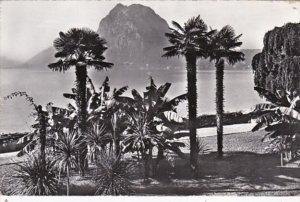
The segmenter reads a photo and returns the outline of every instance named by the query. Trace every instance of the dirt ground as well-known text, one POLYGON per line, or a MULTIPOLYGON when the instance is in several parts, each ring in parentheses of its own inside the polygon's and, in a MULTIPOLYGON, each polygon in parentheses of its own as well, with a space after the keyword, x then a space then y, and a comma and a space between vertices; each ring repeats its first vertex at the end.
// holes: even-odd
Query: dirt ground
MULTIPOLYGON (((264 154, 264 148, 267 144, 260 141, 262 136, 262 132, 250 133, 241 133, 224 135, 224 157, 218 158, 216 151, 216 136, 202 138, 203 142, 211 152, 199 156, 199 167, 197 170, 197 176, 191 172, 188 162, 188 153, 185 159, 181 159, 173 156, 169 160, 164 160, 160 163, 156 177, 152 179, 147 183, 144 182, 140 175, 135 174, 131 179, 133 192, 134 191, 133 195, 233 195, 276 196, 289 196, 300 195, 300 169, 296 166, 291 167, 288 163, 285 167, 280 167, 280 156, 273 154, 264 154)), ((91 182, 91 176, 82 178, 75 174, 71 180, 71 195, 93 195, 96 186, 91 182)), ((0 189, 4 194, 7 181, 7 177, 11 175, 12 169, 15 165, 9 165, 5 166, 0 166, 0 177, 1 182, 0 189)), ((0 155, 0 165, 3 162, 11 162, 4 157, 0 155)), ((187 153, 188 149, 183 150, 187 153)))

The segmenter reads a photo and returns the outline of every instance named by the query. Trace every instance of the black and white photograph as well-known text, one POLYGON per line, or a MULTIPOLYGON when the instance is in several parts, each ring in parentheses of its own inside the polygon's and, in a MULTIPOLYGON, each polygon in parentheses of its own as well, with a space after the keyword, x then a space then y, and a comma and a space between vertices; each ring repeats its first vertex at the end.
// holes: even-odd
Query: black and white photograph
POLYGON ((129 196, 126 200, 136 196, 143 196, 139 201, 155 196, 194 196, 195 200, 205 197, 229 197, 287 197, 299 200, 300 192, 300 1, 185 1, 175 0, 105 1, 3 0, 0 4, 0 202, 17 201, 16 196, 21 199, 25 196, 48 196, 39 199, 50 199, 57 195, 69 200, 74 196, 92 200, 104 196, 129 196))

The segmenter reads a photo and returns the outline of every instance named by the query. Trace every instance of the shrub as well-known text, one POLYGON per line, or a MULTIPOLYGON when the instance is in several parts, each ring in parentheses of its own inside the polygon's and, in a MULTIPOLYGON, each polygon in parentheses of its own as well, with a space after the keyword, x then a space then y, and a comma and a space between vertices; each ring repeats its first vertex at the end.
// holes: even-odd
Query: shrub
POLYGON ((45 165, 43 165, 43 161, 39 153, 38 155, 31 155, 23 164, 19 164, 15 171, 14 175, 12 177, 12 182, 9 189, 12 194, 23 195, 54 195, 57 193, 58 183, 57 177, 58 173, 57 167, 55 166, 56 162, 48 157, 45 161, 45 165))
POLYGON ((110 153, 110 154, 103 153, 100 155, 100 159, 97 165, 97 167, 98 167, 96 176, 93 179, 96 184, 97 188, 95 195, 126 195, 130 193, 131 192, 129 178, 131 169, 132 169, 133 164, 125 161, 120 158, 120 156, 116 157, 114 154, 110 153))

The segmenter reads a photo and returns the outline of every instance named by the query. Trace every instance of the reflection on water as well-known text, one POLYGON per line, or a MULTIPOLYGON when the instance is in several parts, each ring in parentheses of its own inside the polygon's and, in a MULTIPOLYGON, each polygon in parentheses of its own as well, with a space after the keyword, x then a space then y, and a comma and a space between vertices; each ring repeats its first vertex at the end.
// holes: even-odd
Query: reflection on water
MULTIPOLYGON (((0 69, 0 96, 2 97, 16 91, 26 91, 30 96, 34 97, 36 103, 44 105, 51 101, 58 106, 63 106, 72 101, 63 97, 62 94, 66 92, 71 92, 71 88, 74 87, 75 75, 74 71, 69 71, 64 73, 54 72, 46 69, 43 71, 14 69, 0 69)), ((144 71, 98 71, 88 71, 96 87, 100 87, 106 75, 110 77, 110 84, 112 88, 119 88, 128 84, 130 88, 126 95, 130 95, 131 88, 134 88, 141 92, 149 82, 149 76, 151 75, 158 86, 166 82, 173 83, 167 95, 170 99, 186 92, 186 75, 185 71, 154 71, 150 72, 144 71)), ((225 111, 237 111, 241 110, 248 111, 255 104, 262 101, 253 89, 253 74, 249 71, 226 71, 224 80, 225 84, 225 111)), ((28 103, 24 101, 24 98, 18 98, 11 101, 5 101, 1 100, 0 115, 0 133, 7 132, 28 131, 30 128, 31 119, 29 116, 32 110, 28 103)), ((203 114, 214 113, 215 109, 215 71, 200 71, 197 76, 198 80, 198 115, 203 114)), ((186 116, 186 103, 182 103, 179 107, 178 111, 182 116, 186 116)))

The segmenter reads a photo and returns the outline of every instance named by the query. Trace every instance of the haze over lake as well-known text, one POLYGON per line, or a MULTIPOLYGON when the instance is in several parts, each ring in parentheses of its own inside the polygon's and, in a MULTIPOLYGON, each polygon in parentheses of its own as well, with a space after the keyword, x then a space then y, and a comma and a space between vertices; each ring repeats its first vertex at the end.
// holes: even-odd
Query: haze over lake
MULTIPOLYGON (((48 102, 53 102, 55 106, 64 107, 73 100, 64 98, 62 93, 71 93, 71 88, 74 87, 75 78, 75 74, 73 70, 63 73, 53 72, 45 67, 41 71, 22 69, 0 69, 0 79, 1 83, 0 96, 2 97, 16 91, 25 91, 34 98, 36 103, 45 106, 48 102)), ((170 99, 186 92, 186 71, 182 70, 174 70, 170 71, 166 70, 142 71, 114 71, 110 70, 106 71, 97 71, 89 70, 89 74, 93 81, 96 88, 99 88, 103 81, 105 76, 109 76, 111 89, 129 85, 129 90, 124 94, 130 96, 133 87, 141 93, 145 90, 145 88, 149 83, 149 76, 152 76, 157 86, 168 82, 173 83, 167 95, 170 99)), ((225 71, 224 84, 225 82, 225 112, 248 111, 256 104, 263 101, 253 89, 254 85, 252 71, 225 71)), ((31 121, 30 114, 33 110, 29 103, 23 98, 14 98, 16 99, 5 101, 1 100, 0 117, 0 133, 29 131, 31 121)), ((198 116, 204 114, 215 114, 215 72, 213 68, 212 70, 202 71, 198 71, 198 116)), ((187 103, 183 102, 179 106, 178 110, 179 114, 186 117, 187 113, 187 103)))

